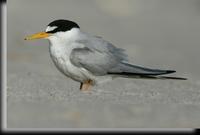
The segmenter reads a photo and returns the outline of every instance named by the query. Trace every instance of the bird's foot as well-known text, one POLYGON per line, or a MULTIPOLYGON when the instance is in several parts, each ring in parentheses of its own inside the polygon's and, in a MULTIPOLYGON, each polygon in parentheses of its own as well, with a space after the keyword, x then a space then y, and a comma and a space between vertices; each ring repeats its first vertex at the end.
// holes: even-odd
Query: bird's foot
POLYGON ((90 91, 90 87, 92 86, 93 82, 92 80, 86 80, 85 82, 81 83, 80 88, 81 91, 90 91))

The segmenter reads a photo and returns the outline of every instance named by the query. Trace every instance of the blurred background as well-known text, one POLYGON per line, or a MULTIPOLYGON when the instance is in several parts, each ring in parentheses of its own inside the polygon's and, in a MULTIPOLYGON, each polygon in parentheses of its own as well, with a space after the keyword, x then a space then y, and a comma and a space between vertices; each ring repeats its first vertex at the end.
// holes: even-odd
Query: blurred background
POLYGON ((200 116, 198 119, 200 98, 200 71, 199 53, 200 47, 200 0, 16 0, 7 0, 7 49, 8 87, 7 91, 8 97, 8 127, 113 127, 191 127, 200 125, 200 116), (190 80, 186 82, 160 82, 134 81, 124 79, 121 81, 124 86, 120 85, 115 81, 95 89, 93 94, 83 94, 78 91, 79 84, 67 78, 60 73, 53 64, 49 55, 48 41, 44 40, 24 41, 23 39, 28 35, 45 30, 47 25, 52 21, 58 19, 66 19, 74 21, 78 23, 82 31, 102 37, 116 46, 126 50, 131 63, 148 67, 153 68, 169 69, 177 71, 176 76, 185 77, 190 80), (175 107, 164 105, 154 106, 161 103, 180 105, 182 106, 175 107), (105 111, 97 118, 95 114, 101 109, 105 111), (92 107, 87 104, 92 102, 95 103, 91 113, 88 109, 92 107), (185 104, 190 104, 191 111, 189 111, 185 104), (112 107, 101 104, 106 104, 110 103, 114 104, 112 107), (51 106, 47 106, 50 101, 53 102, 51 106), (60 113, 63 113, 62 117, 56 116, 60 113), (138 105, 129 105, 134 103, 138 105), (115 120, 120 117, 119 121, 115 120), (99 109, 95 104, 98 104, 99 109), (151 105, 145 106, 150 103, 151 105), (85 113, 86 115, 80 116, 85 113))
POLYGON ((32 63, 36 63, 41 62, 45 67, 45 63, 49 68, 49 63, 51 63, 48 52, 48 41, 41 40, 29 42, 21 40, 26 36, 40 31, 44 31, 47 25, 52 21, 58 19, 67 19, 72 20, 78 23, 83 31, 88 32, 88 33, 101 36, 115 45, 125 49, 130 56, 130 61, 134 63, 155 68, 164 68, 177 70, 178 75, 184 75, 189 78, 200 78, 200 63, 198 59, 199 58, 200 28, 199 26, 200 22, 200 0, 166 0, 91 0, 60 0, 56 1, 46 0, 21 0, 17 1, 8 1, 8 57, 9 61, 19 58, 12 55, 20 55, 19 57, 26 53, 27 60, 32 63))

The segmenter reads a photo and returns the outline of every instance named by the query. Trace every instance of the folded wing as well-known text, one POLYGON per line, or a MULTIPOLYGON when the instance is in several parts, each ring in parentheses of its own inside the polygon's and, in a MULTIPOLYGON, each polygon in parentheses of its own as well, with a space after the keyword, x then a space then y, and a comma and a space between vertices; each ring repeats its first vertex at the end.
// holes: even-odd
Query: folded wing
MULTIPOLYGON (((134 65, 128 63, 127 56, 124 52, 124 50, 116 47, 100 38, 96 38, 92 40, 82 40, 78 42, 81 43, 85 45, 85 47, 83 48, 77 48, 72 51, 70 58, 71 62, 76 66, 83 68, 84 68, 90 72, 95 75, 99 75, 99 76, 108 74, 112 75, 128 77, 137 77, 152 78, 156 78, 153 76, 168 74, 176 72, 172 70, 168 70, 152 69, 134 65)), ((170 79, 169 77, 165 77, 166 79, 170 79)), ((155 77, 158 78, 160 77, 155 77)))

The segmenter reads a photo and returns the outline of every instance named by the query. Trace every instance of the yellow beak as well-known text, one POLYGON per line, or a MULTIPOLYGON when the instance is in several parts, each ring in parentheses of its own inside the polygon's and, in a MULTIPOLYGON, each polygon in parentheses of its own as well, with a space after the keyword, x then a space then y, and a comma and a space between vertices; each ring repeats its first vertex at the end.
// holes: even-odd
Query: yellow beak
POLYGON ((24 40, 29 40, 38 39, 45 38, 50 36, 50 34, 45 32, 41 32, 34 34, 25 38, 24 40))

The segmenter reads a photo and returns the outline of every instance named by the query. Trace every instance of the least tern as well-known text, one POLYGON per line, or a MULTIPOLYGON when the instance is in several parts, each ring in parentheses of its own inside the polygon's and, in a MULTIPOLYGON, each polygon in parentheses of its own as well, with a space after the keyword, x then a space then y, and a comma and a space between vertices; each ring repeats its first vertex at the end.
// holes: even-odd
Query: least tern
POLYGON ((26 37, 25 40, 39 39, 41 38, 50 40, 49 47, 50 55, 55 65, 58 69, 60 71, 65 75, 76 81, 80 82, 80 90, 89 90, 90 86, 97 84, 100 80, 108 78, 121 77, 136 78, 159 79, 176 79, 185 80, 185 78, 174 77, 160 76, 161 75, 177 72, 173 70, 168 70, 152 69, 144 67, 133 65, 128 62, 128 58, 123 49, 115 47, 114 45, 100 37, 90 35, 86 33, 81 31, 79 25, 72 21, 60 19, 61 20, 56 20, 48 24, 47 28, 46 28, 45 32, 36 33, 36 34, 26 37))

